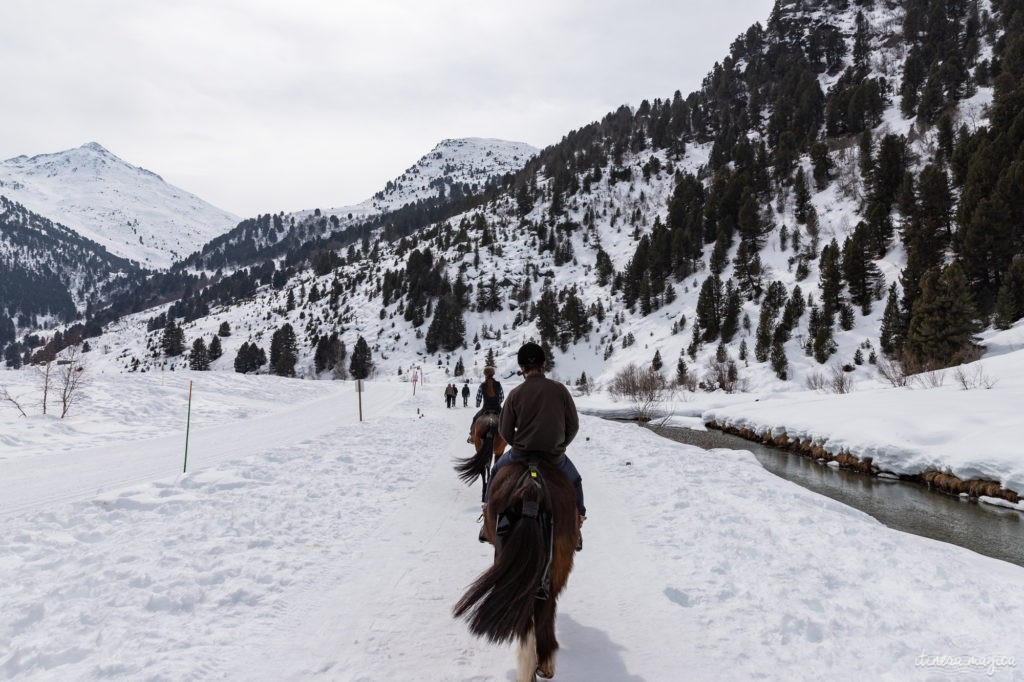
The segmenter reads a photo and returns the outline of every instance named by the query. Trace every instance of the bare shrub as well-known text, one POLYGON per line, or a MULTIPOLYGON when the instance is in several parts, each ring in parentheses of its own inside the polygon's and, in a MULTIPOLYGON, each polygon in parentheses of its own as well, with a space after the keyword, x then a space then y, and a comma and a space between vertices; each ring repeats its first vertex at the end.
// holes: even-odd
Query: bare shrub
POLYGON ((937 388, 943 385, 947 374, 942 370, 929 370, 911 376, 909 380, 923 388, 937 388))
POLYGON ((907 374, 899 363, 883 356, 878 358, 876 366, 879 375, 894 387, 903 387, 907 386, 908 380, 907 374))
POLYGON ((805 379, 806 384, 809 389, 817 391, 825 391, 827 387, 827 382, 825 376, 819 372, 810 372, 805 379))
POLYGON ((706 391, 711 392, 720 389, 728 393, 741 392, 747 389, 748 381, 740 376, 738 367, 735 361, 731 358, 721 361, 714 357, 710 357, 706 363, 704 377, 700 384, 706 391))
POLYGON ((595 388, 593 380, 583 372, 580 377, 575 383, 576 388, 578 389, 581 395, 590 395, 595 388))
POLYGON ((846 372, 841 364, 836 363, 831 366, 828 387, 832 393, 841 394, 845 394, 850 393, 853 389, 854 382, 852 373, 846 372))
POLYGON ((666 401, 670 392, 667 380, 661 373, 649 367, 643 369, 631 362, 615 375, 609 387, 609 392, 613 397, 625 399, 631 401, 634 407, 637 419, 643 421, 649 421, 655 410, 666 401))
POLYGON ((82 390, 87 384, 85 366, 80 346, 72 346, 65 350, 64 357, 59 360, 56 375, 56 387, 61 404, 61 419, 67 415, 71 407, 81 402, 83 395, 82 390))
POLYGON ((699 386, 699 381, 696 375, 692 372, 687 374, 684 380, 681 383, 677 384, 690 392, 696 392, 699 386))
POLYGON ((43 416, 47 414, 49 394, 52 388, 53 380, 53 359, 47 359, 41 366, 36 366, 36 373, 42 385, 42 398, 41 403, 43 416))
POLYGON ((999 381, 990 377, 984 372, 984 368, 979 365, 969 369, 962 365, 954 369, 954 377, 964 390, 969 390, 981 387, 981 388, 990 389, 999 381))

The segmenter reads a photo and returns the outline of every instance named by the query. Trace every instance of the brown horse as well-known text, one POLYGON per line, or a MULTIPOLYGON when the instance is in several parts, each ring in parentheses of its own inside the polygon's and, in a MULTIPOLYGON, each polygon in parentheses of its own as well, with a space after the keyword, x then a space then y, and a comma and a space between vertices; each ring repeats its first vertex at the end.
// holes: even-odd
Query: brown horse
POLYGON ((572 568, 579 529, 573 486, 565 474, 543 458, 512 462, 500 469, 493 479, 485 515, 485 534, 496 546, 494 563, 471 585, 452 611, 456 617, 466 617, 473 633, 496 643, 518 640, 516 682, 533 682, 537 675, 548 678, 554 675, 558 644, 555 634, 556 600, 566 584, 572 568))
POLYGON ((504 454, 507 444, 498 432, 498 415, 493 413, 483 413, 474 423, 472 427, 472 442, 476 452, 472 457, 457 460, 455 468, 461 479, 469 485, 479 477, 482 481, 483 488, 481 501, 484 501, 490 469, 495 461, 504 454))

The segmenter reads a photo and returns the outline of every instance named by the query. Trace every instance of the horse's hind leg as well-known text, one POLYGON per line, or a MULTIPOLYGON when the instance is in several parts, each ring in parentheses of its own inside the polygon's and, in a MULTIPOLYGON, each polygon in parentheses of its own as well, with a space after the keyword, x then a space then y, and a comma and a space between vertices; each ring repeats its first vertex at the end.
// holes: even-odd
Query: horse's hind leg
POLYGON ((552 678, 555 672, 558 644, 555 631, 555 596, 544 600, 537 600, 534 619, 535 629, 535 649, 538 660, 537 671, 538 675, 543 678, 552 678))
POLYGON ((538 663, 535 631, 532 627, 527 636, 519 640, 519 644, 517 650, 517 671, 516 682, 537 682, 538 663))

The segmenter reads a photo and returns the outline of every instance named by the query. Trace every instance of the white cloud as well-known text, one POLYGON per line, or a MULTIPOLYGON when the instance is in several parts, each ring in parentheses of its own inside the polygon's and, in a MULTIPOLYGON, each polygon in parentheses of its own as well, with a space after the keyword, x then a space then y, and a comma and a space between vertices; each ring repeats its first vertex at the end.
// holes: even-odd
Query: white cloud
POLYGON ((477 3, 455 0, 426 3, 391 0, 359 2, 217 0, 165 3, 146 1, 6 0, 0 10, 0 77, 9 93, 0 112, 0 157, 59 151, 94 139, 131 163, 143 166, 215 204, 241 215, 349 203, 365 199, 445 137, 481 136, 520 140, 543 147, 621 105, 693 90, 736 35, 769 15, 771 0, 637 1, 477 3))

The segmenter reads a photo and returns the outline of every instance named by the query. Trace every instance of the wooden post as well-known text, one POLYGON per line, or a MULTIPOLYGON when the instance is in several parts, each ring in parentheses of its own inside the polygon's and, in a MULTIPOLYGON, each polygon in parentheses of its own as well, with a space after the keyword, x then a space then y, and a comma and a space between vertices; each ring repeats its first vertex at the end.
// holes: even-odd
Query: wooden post
POLYGON ((192 397, 192 381, 190 380, 189 390, 187 419, 186 436, 184 460, 183 473, 187 473, 187 459, 190 424, 191 401, 192 397))
POLYGON ((362 380, 357 378, 357 391, 358 395, 359 415, 359 421, 362 422, 362 402, 361 398, 362 392, 362 380))

